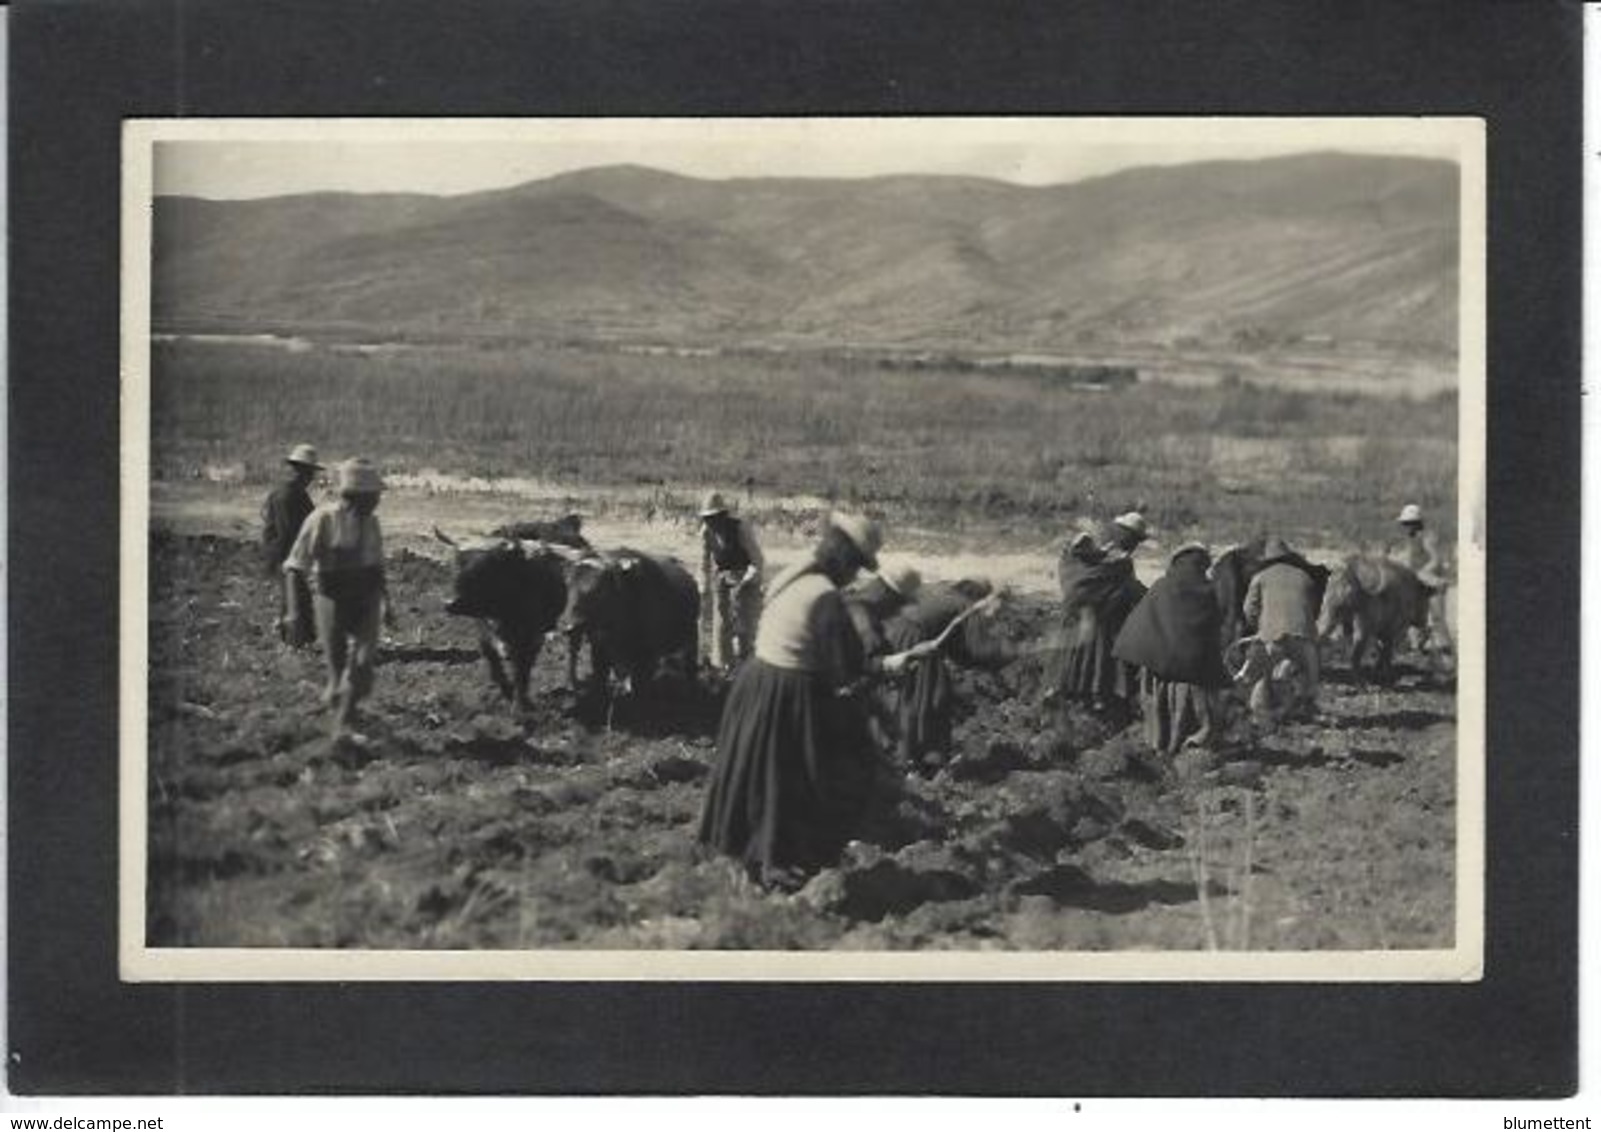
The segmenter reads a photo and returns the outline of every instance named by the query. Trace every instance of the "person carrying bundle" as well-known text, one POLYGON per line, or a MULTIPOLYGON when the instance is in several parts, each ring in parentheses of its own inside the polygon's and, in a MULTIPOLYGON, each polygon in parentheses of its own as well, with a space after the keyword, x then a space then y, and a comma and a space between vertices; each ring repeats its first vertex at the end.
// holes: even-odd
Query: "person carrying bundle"
POLYGON ((1066 547, 1057 568, 1062 597, 1063 652, 1056 690, 1062 702, 1083 704, 1096 711, 1126 718, 1138 691, 1135 670, 1113 658, 1113 646, 1127 616, 1145 594, 1145 587, 1135 577, 1131 553, 1145 532, 1114 524, 1114 531, 1104 546, 1098 546, 1088 533, 1080 533, 1066 547))

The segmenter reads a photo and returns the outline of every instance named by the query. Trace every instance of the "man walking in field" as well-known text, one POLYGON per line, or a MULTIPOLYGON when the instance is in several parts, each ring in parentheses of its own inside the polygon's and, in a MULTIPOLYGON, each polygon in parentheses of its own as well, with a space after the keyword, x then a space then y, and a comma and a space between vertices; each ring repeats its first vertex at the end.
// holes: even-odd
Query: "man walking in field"
POLYGON ((309 595, 302 594, 299 602, 292 604, 288 587, 305 584, 304 578, 284 572, 283 567, 302 525, 315 508, 308 490, 316 475, 322 468, 315 448, 308 444, 299 444, 292 449, 285 460, 290 473, 264 500, 261 510, 262 528, 261 543, 265 572, 273 581, 278 596, 275 628, 281 641, 309 641, 312 633, 309 595), (291 625, 288 614, 292 607, 301 610, 308 620, 302 625, 291 625))
POLYGON ((710 661, 714 669, 726 675, 751 654, 762 609, 762 553, 750 521, 732 515, 728 502, 715 490, 705 497, 700 513, 702 536, 702 587, 710 661))
MULTIPOLYGON (((359 457, 339 465, 339 499, 318 506, 301 528, 284 564, 285 575, 309 579, 315 623, 327 666, 328 680, 323 696, 325 705, 335 708, 334 738, 365 746, 366 738, 355 730, 357 705, 371 692, 381 616, 393 623, 386 600, 386 583, 381 530, 375 513, 384 484, 378 470, 359 457)), ((298 606, 303 589, 289 588, 292 624, 300 624, 305 613, 298 606)))

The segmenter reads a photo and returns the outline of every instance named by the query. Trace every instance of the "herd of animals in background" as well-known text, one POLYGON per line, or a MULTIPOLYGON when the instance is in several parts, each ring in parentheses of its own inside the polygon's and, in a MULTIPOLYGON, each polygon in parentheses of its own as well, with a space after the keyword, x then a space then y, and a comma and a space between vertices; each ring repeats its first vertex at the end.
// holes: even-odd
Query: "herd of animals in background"
MULTIPOLYGON (((742 861, 760 883, 787 888, 837 855, 865 801, 862 750, 891 748, 906 769, 926 769, 948 752, 955 693, 947 665, 996 668, 1049 650, 1058 658, 1049 696, 1126 724, 1140 717, 1148 745, 1165 756, 1216 742, 1227 716, 1224 688, 1245 685, 1251 714, 1271 726, 1286 717, 1316 718, 1321 644, 1343 632, 1359 680, 1370 648, 1376 678, 1389 679, 1396 650, 1409 642, 1441 662, 1451 650, 1442 597, 1449 583, 1437 544, 1414 504, 1397 516, 1406 538, 1397 557, 1350 556, 1330 567, 1310 562, 1274 535, 1212 555, 1200 542, 1174 549, 1165 574, 1148 589, 1134 577, 1133 556, 1150 532, 1139 508, 1071 540, 1060 559, 1061 619, 1050 643, 1022 647, 989 631, 987 613, 1000 598, 984 580, 925 582, 913 568, 877 560, 883 531, 865 516, 832 513, 812 554, 776 573, 767 571, 755 529, 715 491, 702 502, 700 577, 675 557, 591 546, 578 515, 505 525, 475 537, 433 534, 454 552, 454 590, 445 612, 474 620, 490 678, 515 711, 529 708, 532 671, 548 639, 565 639, 567 684, 578 689, 582 651, 589 650, 588 692, 646 698, 654 685, 728 684, 701 836, 706 845, 742 861)), ((384 485, 378 471, 362 459, 338 465, 333 499, 313 507, 307 490, 321 466, 312 447, 300 444, 285 458, 291 474, 262 507, 265 566, 279 580, 278 628, 286 644, 322 647, 336 744, 372 745, 359 728, 358 704, 371 690, 381 623, 393 629, 376 509, 384 485)))

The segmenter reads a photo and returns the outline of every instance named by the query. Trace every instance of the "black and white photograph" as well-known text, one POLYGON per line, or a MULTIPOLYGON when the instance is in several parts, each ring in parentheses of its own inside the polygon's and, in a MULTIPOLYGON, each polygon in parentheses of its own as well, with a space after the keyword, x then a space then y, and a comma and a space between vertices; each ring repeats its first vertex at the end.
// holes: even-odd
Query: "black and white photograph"
POLYGON ((123 125, 120 959, 123 979, 1477 980, 1484 970, 1485 134, 1470 118, 907 118, 147 119, 123 125))

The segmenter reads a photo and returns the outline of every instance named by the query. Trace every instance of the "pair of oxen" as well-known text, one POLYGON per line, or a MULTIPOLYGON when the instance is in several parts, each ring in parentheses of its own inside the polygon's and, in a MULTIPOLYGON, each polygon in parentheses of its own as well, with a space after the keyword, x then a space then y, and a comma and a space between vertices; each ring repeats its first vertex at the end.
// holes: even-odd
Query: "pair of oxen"
POLYGON ((454 595, 445 607, 447 613, 477 620, 480 647, 497 688, 519 710, 527 709, 530 675, 547 638, 558 633, 566 638, 568 685, 578 688, 578 654, 587 642, 591 655, 590 689, 609 693, 616 674, 632 688, 640 690, 668 666, 693 680, 698 656, 699 592, 694 578, 679 560, 628 549, 596 551, 582 535, 580 517, 573 514, 552 522, 517 523, 497 528, 486 537, 455 540, 435 528, 434 536, 455 550, 454 595))

